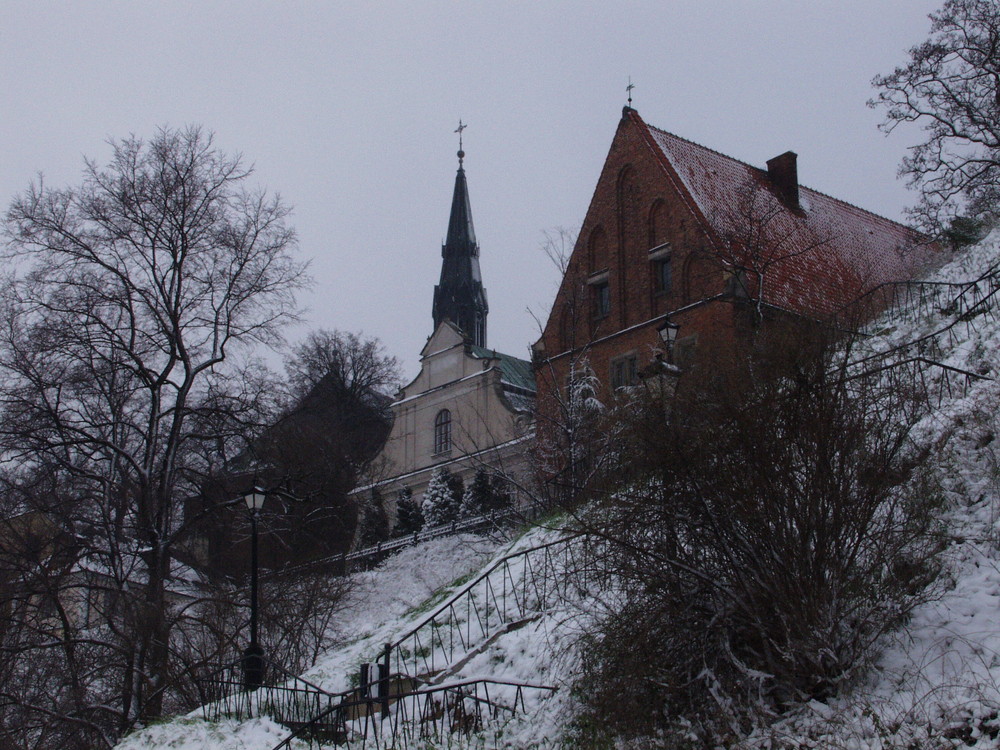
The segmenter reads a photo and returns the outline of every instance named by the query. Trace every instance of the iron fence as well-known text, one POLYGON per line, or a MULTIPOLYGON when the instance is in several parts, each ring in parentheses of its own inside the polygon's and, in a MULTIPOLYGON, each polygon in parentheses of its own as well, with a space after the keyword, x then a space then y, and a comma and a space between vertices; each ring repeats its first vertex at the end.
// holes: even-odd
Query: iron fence
POLYGON ((514 716, 518 710, 525 711, 524 690, 554 691, 556 687, 485 679, 477 679, 423 688, 391 696, 382 702, 373 698, 344 701, 294 728, 291 734, 272 750, 286 750, 296 741, 305 742, 310 748, 332 744, 363 750, 413 747, 417 743, 441 743, 456 735, 467 736, 478 733, 485 734, 503 716, 514 716))
POLYGON ((540 614, 555 601, 572 593, 580 594, 596 583, 601 584, 608 579, 607 557, 596 548, 603 542, 585 534, 574 534, 551 542, 510 554, 499 560, 447 599, 413 628, 383 650, 380 660, 388 671, 432 681, 442 679, 461 668, 464 662, 456 659, 473 655, 473 649, 484 647, 492 639, 529 622, 540 614))
POLYGON ((197 680, 201 694, 205 720, 216 721, 225 718, 243 720, 259 716, 268 716, 280 723, 287 725, 306 722, 340 702, 344 696, 329 693, 318 686, 293 674, 263 657, 264 667, 263 684, 255 689, 247 689, 242 659, 227 664, 197 680))

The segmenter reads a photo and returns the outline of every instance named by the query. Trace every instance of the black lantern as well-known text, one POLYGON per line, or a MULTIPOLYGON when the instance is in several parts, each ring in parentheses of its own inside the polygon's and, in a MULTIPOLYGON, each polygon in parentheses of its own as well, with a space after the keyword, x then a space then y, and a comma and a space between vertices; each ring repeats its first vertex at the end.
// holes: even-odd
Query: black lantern
POLYGON ((663 344, 669 359, 672 360, 673 347, 677 337, 680 325, 669 320, 669 318, 665 318, 663 323, 657 329, 658 334, 663 344))

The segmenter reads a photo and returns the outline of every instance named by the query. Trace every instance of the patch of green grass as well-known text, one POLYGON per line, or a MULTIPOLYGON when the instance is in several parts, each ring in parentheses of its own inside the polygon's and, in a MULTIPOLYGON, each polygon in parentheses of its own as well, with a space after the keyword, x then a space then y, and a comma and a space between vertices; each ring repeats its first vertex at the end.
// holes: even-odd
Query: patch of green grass
POLYGON ((435 592, 426 600, 420 604, 407 610, 403 617, 409 616, 425 614, 444 601, 458 589, 472 580, 480 574, 480 570, 476 569, 457 578, 453 581, 435 592))

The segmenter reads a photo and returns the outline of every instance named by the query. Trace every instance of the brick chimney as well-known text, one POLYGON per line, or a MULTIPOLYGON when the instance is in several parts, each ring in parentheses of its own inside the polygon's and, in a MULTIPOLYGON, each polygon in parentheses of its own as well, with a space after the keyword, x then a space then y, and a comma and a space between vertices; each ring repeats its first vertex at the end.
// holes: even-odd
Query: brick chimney
POLYGON ((800 208, 799 199, 799 187, 797 175, 797 154, 791 151, 786 152, 767 161, 768 175, 777 189, 780 196, 787 204, 796 209, 800 208))

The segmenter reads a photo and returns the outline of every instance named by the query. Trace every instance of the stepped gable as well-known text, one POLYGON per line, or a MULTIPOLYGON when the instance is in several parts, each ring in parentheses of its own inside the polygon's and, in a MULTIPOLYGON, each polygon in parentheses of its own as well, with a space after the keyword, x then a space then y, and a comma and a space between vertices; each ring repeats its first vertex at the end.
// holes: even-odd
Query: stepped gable
MULTIPOLYGON (((768 302, 800 313, 811 314, 831 313, 847 302, 861 288, 867 289, 882 283, 913 277, 913 267, 929 264, 934 254, 926 237, 903 225, 812 189, 796 184, 798 203, 775 217, 773 226, 776 233, 806 242, 825 241, 819 247, 781 263, 775 268, 776 278, 769 280, 768 302)), ((732 204, 734 192, 749 182, 756 183, 783 197, 767 170, 758 168, 647 124, 633 110, 626 115, 640 126, 664 167, 689 197, 693 207, 708 227, 716 229, 732 204)), ((791 153, 793 180, 795 155, 791 153)))

